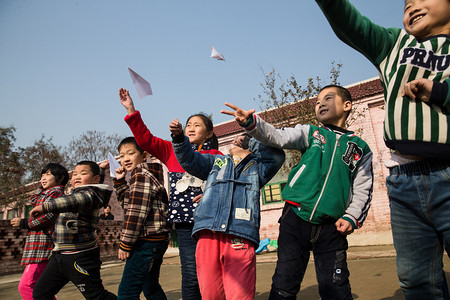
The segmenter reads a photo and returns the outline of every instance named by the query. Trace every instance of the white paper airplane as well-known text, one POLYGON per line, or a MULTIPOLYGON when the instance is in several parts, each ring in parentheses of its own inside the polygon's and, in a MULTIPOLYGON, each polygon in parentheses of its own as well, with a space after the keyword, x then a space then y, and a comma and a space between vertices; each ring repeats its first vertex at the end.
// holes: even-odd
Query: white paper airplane
POLYGON ((223 55, 221 54, 211 45, 210 47, 211 51, 211 58, 216 58, 214 59, 225 61, 225 59, 223 55))
POLYGON ((110 169, 110 174, 111 178, 116 178, 115 170, 120 167, 120 165, 111 153, 108 153, 108 157, 110 169))
POLYGON ((137 92, 140 99, 144 98, 145 96, 152 95, 152 90, 149 82, 147 81, 142 77, 130 68, 128 68, 131 78, 137 92))

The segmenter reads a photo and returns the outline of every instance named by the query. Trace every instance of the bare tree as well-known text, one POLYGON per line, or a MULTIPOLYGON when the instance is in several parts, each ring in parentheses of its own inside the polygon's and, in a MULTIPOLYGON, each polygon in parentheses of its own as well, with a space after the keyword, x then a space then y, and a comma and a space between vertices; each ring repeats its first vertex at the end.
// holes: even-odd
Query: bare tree
POLYGON ((14 150, 15 135, 14 137, 15 128, 11 126, 9 127, 0 127, 0 205, 5 206, 9 204, 23 199, 24 198, 15 193, 7 193, 13 190, 15 190, 21 186, 21 179, 24 173, 24 169, 20 163, 20 153, 14 150))
POLYGON ((94 131, 87 131, 78 137, 74 137, 69 143, 64 152, 65 156, 66 166, 69 168, 73 168, 76 164, 78 162, 82 160, 90 160, 96 162, 102 161, 107 158, 108 152, 110 152, 114 155, 117 151, 117 146, 123 138, 117 134, 108 135, 104 132, 94 131))
POLYGON ((21 180, 23 184, 24 183, 28 183, 40 180, 41 174, 40 174, 43 167, 49 163, 58 163, 64 166, 64 157, 61 150, 61 147, 53 145, 52 137, 47 139, 43 133, 41 139, 34 141, 34 145, 24 148, 20 148, 21 158, 20 158, 22 166, 26 169, 21 180))

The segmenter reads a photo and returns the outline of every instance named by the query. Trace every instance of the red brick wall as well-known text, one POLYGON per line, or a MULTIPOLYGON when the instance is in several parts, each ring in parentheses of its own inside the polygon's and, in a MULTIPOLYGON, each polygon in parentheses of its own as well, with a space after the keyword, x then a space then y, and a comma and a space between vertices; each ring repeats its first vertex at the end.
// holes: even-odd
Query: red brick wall
MULTIPOLYGON (((0 276, 12 273, 22 272, 24 268, 20 263, 25 242, 27 230, 20 229, 11 227, 9 220, 2 220, 0 223, 0 276)), ((116 260, 119 247, 119 236, 122 225, 122 221, 99 221, 98 238, 98 243, 100 248, 102 261, 107 261, 116 260)))

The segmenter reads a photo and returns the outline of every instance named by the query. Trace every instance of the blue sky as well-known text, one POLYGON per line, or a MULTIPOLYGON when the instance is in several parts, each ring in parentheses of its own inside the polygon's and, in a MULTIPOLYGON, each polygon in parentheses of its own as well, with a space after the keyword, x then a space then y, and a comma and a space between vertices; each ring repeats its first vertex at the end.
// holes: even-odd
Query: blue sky
MULTIPOLYGON (((212 114, 215 124, 231 119, 220 113, 224 102, 230 102, 242 107, 259 109, 255 98, 262 94, 263 70, 269 72, 272 67, 285 78, 293 74, 301 84, 306 84, 306 78, 318 76, 327 80, 332 60, 343 65, 339 82, 346 85, 377 76, 377 71, 364 57, 337 39, 314 1, 302 0, 197 1, 115 0, 63 0, 0 0, 0 85, 1 95, 0 126, 16 126, 16 146, 28 147, 44 133, 47 138, 52 137, 55 144, 65 146, 73 138, 88 130, 98 130, 127 136, 131 134, 123 118, 126 113, 119 100, 118 91, 121 87, 129 89, 137 109, 141 111, 145 122, 155 135, 169 139, 168 123, 175 118, 185 121, 189 115, 201 111, 212 114), (154 95, 139 100, 126 67, 132 68, 151 83, 154 95), (211 59, 209 45, 214 45, 217 50, 225 56, 226 62, 211 59)), ((401 27, 404 1, 380 0, 376 1, 352 0, 353 4, 373 21, 387 27, 401 27)))

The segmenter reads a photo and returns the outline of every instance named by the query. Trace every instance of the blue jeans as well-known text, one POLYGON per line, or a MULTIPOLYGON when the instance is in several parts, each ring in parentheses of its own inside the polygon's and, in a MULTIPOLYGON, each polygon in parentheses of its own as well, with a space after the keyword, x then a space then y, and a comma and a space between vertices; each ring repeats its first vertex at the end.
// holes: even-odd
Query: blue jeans
POLYGON ((160 268, 168 245, 167 241, 149 241, 139 240, 135 245, 130 256, 126 261, 122 277, 118 291, 118 299, 140 299, 141 292, 143 292, 146 299, 167 299, 163 290, 159 283, 160 268))
POLYGON ((430 159, 390 168, 390 174, 387 178, 386 183, 390 200, 391 222, 394 244, 397 254, 397 271, 400 285, 407 300, 416 299, 445 299, 446 284, 443 269, 443 248, 449 255, 450 245, 450 161, 434 160, 430 159))
POLYGON ((175 226, 178 238, 180 260, 181 264, 182 282, 182 300, 188 300, 201 299, 201 296, 197 278, 196 263, 195 253, 196 249, 196 241, 192 238, 192 234, 193 224, 185 223, 176 223, 175 226))
POLYGON ((349 271, 347 265, 347 260, 346 251, 348 247, 346 236, 340 234, 336 229, 335 220, 331 219, 324 224, 318 225, 307 222, 297 216, 290 205, 286 203, 280 222, 277 254, 278 258, 276 268, 272 280, 272 285, 269 297, 270 300, 286 299, 295 300, 308 265, 311 249, 314 255, 316 274, 321 299, 326 300, 348 300, 352 299, 351 289, 349 281, 349 271))

